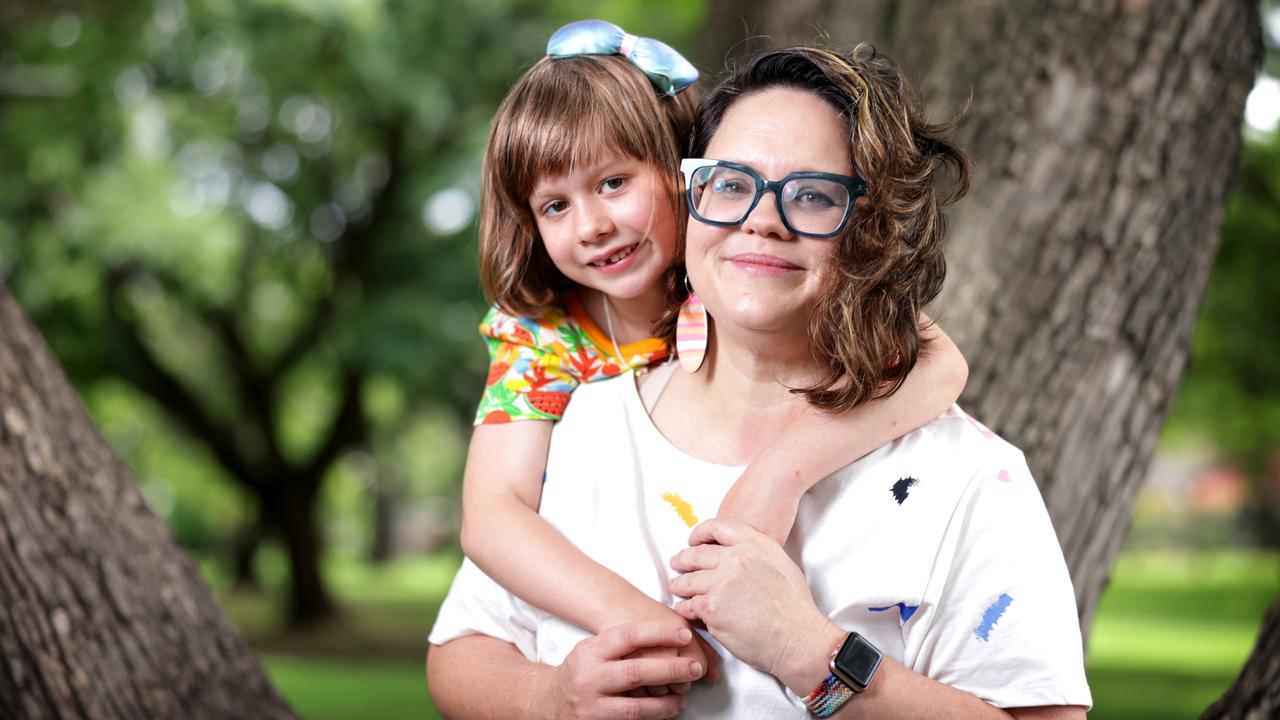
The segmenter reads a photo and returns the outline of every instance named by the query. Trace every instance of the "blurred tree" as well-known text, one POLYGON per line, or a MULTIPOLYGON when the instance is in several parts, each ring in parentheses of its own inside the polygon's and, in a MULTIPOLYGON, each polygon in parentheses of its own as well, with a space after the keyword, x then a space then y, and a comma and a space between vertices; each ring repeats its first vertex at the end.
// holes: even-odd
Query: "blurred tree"
POLYGON ((0 718, 79 718, 98 720, 143 718, 294 718, 293 714, 273 688, 244 637, 224 616, 192 560, 183 553, 164 524, 149 512, 136 483, 98 432, 50 352, 0 282, 0 526, 6 552, 0 552, 0 644, 5 659, 0 674, 0 718))
POLYGON ((1181 377, 1195 315, 1217 247, 1224 205, 1238 165, 1243 107, 1263 55, 1258 7, 1244 0, 1072 3, 863 2, 855 14, 842 4, 813 0, 787 5, 712 0, 710 57, 725 53, 749 33, 768 33, 771 42, 812 40, 815 26, 838 30, 838 44, 870 39, 893 55, 919 84, 935 121, 972 102, 957 139, 978 164, 973 191, 950 215, 949 282, 934 314, 963 348, 972 369, 963 402, 974 414, 1023 449, 1042 489, 1072 573, 1083 627, 1087 628, 1128 525, 1134 498, 1181 377))
MULTIPOLYGON (((296 625, 322 619, 333 609, 318 563, 323 541, 316 510, 324 481, 349 451, 393 447, 412 435, 423 412, 443 413, 465 427, 481 383, 485 354, 474 333, 483 309, 472 248, 479 163, 489 119, 510 82, 539 54, 552 27, 582 14, 587 3, 504 0, 468 6, 397 1, 312 3, 159 0, 79 13, 63 9, 2 31, 0 60, 20 82, 0 83, 0 190, 0 270, 82 389, 106 378, 121 378, 207 449, 207 462, 252 497, 257 517, 238 536, 235 566, 246 575, 258 541, 271 533, 283 539, 292 569, 289 616, 296 625)), ((377 462, 361 464, 376 497, 374 550, 384 554, 397 475, 415 481, 406 468, 379 470, 377 462)), ((608 3, 638 30, 670 37, 694 26, 698 10, 671 3, 658 28, 637 2, 608 3)))
POLYGON ((1238 185, 1227 210, 1223 228, 1223 241, 1196 325, 1188 374, 1170 420, 1170 433, 1208 436, 1226 459, 1240 467, 1252 480, 1253 502, 1249 503, 1250 525, 1259 539, 1270 547, 1280 547, 1280 401, 1280 287, 1274 280, 1280 272, 1280 134, 1273 132, 1248 141, 1238 185))
POLYGON ((1280 598, 1272 603, 1264 618, 1256 644, 1241 673, 1220 699, 1211 704, 1202 715, 1203 720, 1228 720, 1240 718, 1261 720, 1280 716, 1280 662, 1276 662, 1280 655, 1280 598))

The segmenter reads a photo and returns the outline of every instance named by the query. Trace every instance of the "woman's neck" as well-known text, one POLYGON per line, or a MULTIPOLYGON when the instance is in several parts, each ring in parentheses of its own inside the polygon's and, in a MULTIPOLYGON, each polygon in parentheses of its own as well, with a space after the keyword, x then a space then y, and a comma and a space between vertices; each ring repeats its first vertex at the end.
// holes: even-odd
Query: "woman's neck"
POLYGON ((587 313, 606 335, 610 335, 610 316, 612 320, 613 340, 620 345, 641 341, 652 337, 652 327, 665 308, 665 300, 660 287, 656 286, 637 297, 624 299, 609 297, 606 309, 606 296, 598 290, 583 288, 579 291, 579 296, 587 313))
POLYGON ((808 407, 804 399, 789 390, 812 383, 818 374, 803 340, 753 332, 741 338, 728 335, 717 327, 704 367, 691 376, 677 371, 651 414, 656 426, 686 452, 721 464, 748 464, 760 450, 768 445, 808 407))

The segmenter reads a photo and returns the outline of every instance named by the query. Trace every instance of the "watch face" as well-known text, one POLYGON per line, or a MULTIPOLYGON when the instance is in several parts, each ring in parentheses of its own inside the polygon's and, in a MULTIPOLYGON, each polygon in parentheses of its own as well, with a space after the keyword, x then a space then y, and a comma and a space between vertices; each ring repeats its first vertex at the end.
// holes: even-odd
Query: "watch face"
POLYGON ((881 660, 881 652, 858 633, 850 633, 832 663, 832 668, 839 678, 857 692, 864 690, 871 681, 881 660))

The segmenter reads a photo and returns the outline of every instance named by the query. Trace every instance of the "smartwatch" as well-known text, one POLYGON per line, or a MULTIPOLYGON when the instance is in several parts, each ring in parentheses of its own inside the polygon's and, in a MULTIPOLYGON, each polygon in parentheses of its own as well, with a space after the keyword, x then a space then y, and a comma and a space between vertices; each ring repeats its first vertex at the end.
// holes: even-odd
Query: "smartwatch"
POLYGON ((856 694, 863 692, 872 681, 882 659, 882 653, 864 637, 855 632, 850 632, 833 654, 829 662, 829 677, 802 699, 812 714, 821 719, 831 716, 856 694))

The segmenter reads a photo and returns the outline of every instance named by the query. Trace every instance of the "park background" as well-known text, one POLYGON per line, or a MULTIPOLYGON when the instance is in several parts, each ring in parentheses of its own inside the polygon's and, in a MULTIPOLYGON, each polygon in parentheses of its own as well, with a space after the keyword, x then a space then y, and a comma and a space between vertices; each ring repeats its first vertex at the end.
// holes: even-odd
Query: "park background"
MULTIPOLYGON (((0 28, 0 277, 41 331, 107 439, 138 480, 149 505, 193 556, 230 617, 248 635, 281 693, 308 719, 433 717, 422 670, 426 634, 458 562, 459 485, 471 412, 484 379, 487 356, 474 329, 485 309, 474 262, 480 156, 491 117, 507 86, 539 56, 552 29, 580 17, 603 17, 686 50, 715 74, 699 44, 711 11, 702 2, 544 2, 397 3, 368 0, 163 1, 7 5, 0 28), (315 526, 288 516, 298 501, 318 507, 315 526)), ((1240 175, 1227 207, 1221 244, 1195 327, 1188 367, 1091 630, 1088 665, 1097 718, 1192 718, 1227 688, 1249 653, 1264 610, 1280 591, 1280 283, 1280 65, 1274 57, 1280 19, 1273 3, 1262 3, 1268 57, 1247 104, 1240 175)))

